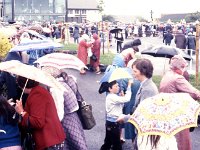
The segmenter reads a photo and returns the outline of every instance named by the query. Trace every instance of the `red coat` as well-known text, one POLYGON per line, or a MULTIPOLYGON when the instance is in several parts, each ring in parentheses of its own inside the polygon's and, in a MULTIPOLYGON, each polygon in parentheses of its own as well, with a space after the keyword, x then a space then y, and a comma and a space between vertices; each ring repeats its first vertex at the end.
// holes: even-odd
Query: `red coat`
POLYGON ((64 141, 65 139, 65 135, 64 130, 59 120, 54 102, 52 97, 48 91, 42 87, 40 86, 35 86, 31 91, 26 102, 25 107, 25 111, 27 112, 24 116, 22 122, 22 126, 26 126, 26 123, 29 116, 30 125, 33 131, 33 137, 35 141, 36 145, 36 150, 43 150, 48 147, 51 146, 58 144, 64 141))
POLYGON ((91 47, 92 44, 91 43, 87 43, 85 40, 81 40, 79 44, 78 51, 78 55, 77 55, 80 60, 86 65, 87 65, 87 59, 88 55, 87 48, 91 47))
POLYGON ((97 61, 92 61, 94 60, 90 59, 90 65, 92 65, 94 67, 98 67, 100 63, 100 54, 101 42, 97 35, 94 36, 93 34, 93 37, 95 40, 93 44, 92 51, 93 54, 97 57, 97 61))

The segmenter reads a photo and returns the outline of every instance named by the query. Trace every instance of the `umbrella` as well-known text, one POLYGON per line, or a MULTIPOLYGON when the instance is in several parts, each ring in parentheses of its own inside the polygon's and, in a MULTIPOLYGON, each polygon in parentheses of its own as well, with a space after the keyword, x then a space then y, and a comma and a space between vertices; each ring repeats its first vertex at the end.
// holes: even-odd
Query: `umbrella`
POLYGON ((129 68, 119 68, 115 66, 111 66, 107 68, 103 77, 101 78, 100 83, 106 82, 110 82, 116 80, 129 78, 133 78, 132 77, 129 70, 127 69, 129 68))
POLYGON ((11 37, 17 34, 17 30, 15 28, 9 27, 4 27, 0 28, 0 33, 7 36, 7 37, 11 37))
POLYGON ((46 33, 51 33, 51 30, 49 28, 45 27, 41 30, 46 33))
POLYGON ((122 29, 120 28, 115 28, 111 30, 110 29, 110 33, 118 33, 120 30, 122 33, 122 29))
POLYGON ((29 27, 30 30, 43 31, 43 29, 41 25, 36 24, 36 25, 29 27))
POLYGON ((47 36, 46 38, 45 36, 40 34, 37 32, 33 30, 25 30, 25 32, 27 32, 32 35, 41 39, 42 40, 47 40, 47 36))
POLYGON ((138 130, 138 134, 143 135, 161 135, 169 137, 174 135, 180 131, 185 129, 188 128, 197 126, 197 118, 200 111, 200 104, 193 99, 192 98, 189 94, 185 93, 161 93, 157 95, 146 99, 141 102, 136 109, 130 118, 128 122, 132 123, 137 129, 138 130))
POLYGON ((137 46, 141 45, 141 40, 140 39, 137 39, 130 41, 124 44, 122 50, 129 49, 127 48, 132 48, 133 46, 137 46))
POLYGON ((28 79, 34 80, 48 86, 53 87, 54 87, 61 90, 65 90, 65 89, 54 77, 47 73, 33 66, 27 65, 20 62, 16 60, 10 60, 12 61, 8 61, 2 62, 0 64, 0 70, 2 71, 9 72, 9 73, 24 77, 28 79))
POLYGON ((28 40, 28 41, 21 43, 17 45, 10 50, 10 52, 17 51, 22 51, 37 50, 50 49, 59 48, 63 47, 63 45, 59 43, 56 43, 50 40, 28 40))
POLYGON ((109 82, 116 80, 123 79, 129 79, 133 78, 131 74, 128 72, 127 68, 116 68, 111 74, 109 80, 109 82))
POLYGON ((58 53, 52 53, 41 57, 34 62, 34 63, 38 63, 41 66, 51 66, 59 69, 70 68, 76 69, 79 70, 83 68, 87 68, 83 62, 78 58, 75 56, 70 54, 58 53))
POLYGON ((169 46, 162 45, 160 46, 156 46, 150 47, 142 51, 141 54, 146 54, 151 55, 155 57, 161 57, 170 58, 174 56, 174 55, 178 55, 178 54, 182 55, 183 58, 190 61, 193 58, 190 56, 185 52, 181 49, 169 46))

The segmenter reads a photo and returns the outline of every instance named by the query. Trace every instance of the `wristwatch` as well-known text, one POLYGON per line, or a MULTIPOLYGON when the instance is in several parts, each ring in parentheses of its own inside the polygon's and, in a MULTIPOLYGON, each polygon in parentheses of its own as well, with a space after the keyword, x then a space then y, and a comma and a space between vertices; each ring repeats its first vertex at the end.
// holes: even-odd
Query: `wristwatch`
POLYGON ((22 118, 25 112, 24 109, 20 114, 20 115, 22 118))

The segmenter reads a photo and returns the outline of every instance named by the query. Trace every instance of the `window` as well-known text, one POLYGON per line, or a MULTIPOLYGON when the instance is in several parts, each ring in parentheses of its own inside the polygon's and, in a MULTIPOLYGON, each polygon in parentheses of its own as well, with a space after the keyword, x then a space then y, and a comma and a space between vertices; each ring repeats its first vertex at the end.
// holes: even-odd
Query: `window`
POLYGON ((68 10, 69 15, 70 14, 73 14, 73 10, 68 10))
POLYGON ((79 14, 79 10, 75 10, 75 14, 79 14))
POLYGON ((86 14, 86 10, 82 10, 82 14, 86 14))

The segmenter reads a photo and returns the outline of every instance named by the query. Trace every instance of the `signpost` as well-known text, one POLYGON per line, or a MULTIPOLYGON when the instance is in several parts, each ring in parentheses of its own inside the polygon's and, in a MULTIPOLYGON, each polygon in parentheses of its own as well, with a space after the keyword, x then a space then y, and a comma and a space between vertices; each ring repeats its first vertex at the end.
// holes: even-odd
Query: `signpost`
POLYGON ((199 32, 200 34, 199 27, 199 21, 196 25, 196 84, 198 87, 198 83, 199 73, 198 75, 199 69, 199 32))

